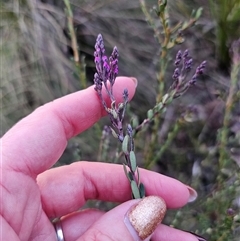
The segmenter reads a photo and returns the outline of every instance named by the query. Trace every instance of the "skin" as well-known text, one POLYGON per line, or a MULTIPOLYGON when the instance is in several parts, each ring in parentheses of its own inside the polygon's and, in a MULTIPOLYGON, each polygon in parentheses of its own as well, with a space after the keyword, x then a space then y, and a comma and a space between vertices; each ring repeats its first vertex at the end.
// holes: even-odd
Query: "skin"
MULTIPOLYGON (((62 226, 66 241, 86 240, 115 240, 133 240, 123 221, 125 215, 132 205, 138 202, 138 200, 131 200, 131 191, 121 165, 81 161, 70 165, 49 169, 56 163, 66 147, 68 139, 86 130, 106 114, 92 86, 86 89, 58 99, 39 108, 31 114, 20 121, 7 132, 1 140, 2 147, 1 164, 0 192, 1 204, 0 222, 2 227, 0 232, 1 240, 56 241, 56 233, 51 222, 52 218, 62 217, 62 226), (107 213, 98 210, 90 209, 78 211, 88 199, 97 199, 122 203, 107 213)), ((159 195, 166 201, 168 208, 179 208, 186 204, 189 198, 189 192, 186 186, 177 180, 149 171, 140 169, 141 179, 147 189, 147 195, 159 195)), ((195 237, 190 234, 160 224, 151 240, 172 241, 198 241, 195 237)), ((118 77, 114 86, 114 92, 117 102, 122 101, 122 92, 124 88, 128 88, 130 100, 134 95, 136 86, 132 79, 127 77, 118 77)), ((106 93, 103 97, 107 100, 106 93)))

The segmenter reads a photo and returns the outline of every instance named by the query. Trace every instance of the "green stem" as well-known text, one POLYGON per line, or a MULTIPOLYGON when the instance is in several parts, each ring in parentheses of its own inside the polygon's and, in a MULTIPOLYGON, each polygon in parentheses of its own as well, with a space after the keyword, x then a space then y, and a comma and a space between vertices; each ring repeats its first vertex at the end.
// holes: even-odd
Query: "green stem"
POLYGON ((236 91, 237 87, 238 80, 238 76, 240 72, 240 57, 238 56, 235 58, 239 60, 235 61, 233 59, 233 65, 231 73, 231 77, 229 93, 227 99, 226 103, 224 116, 223 125, 221 132, 220 143, 220 147, 219 145, 220 151, 219 164, 221 169, 226 167, 228 162, 228 153, 226 149, 228 141, 229 127, 230 122, 231 118, 231 113, 234 106, 234 100, 237 93, 236 91))
MULTIPOLYGON (((156 103, 160 103, 162 99, 164 91, 165 85, 164 81, 167 67, 168 64, 169 52, 167 48, 169 41, 170 43, 171 31, 168 24, 168 14, 166 6, 164 10, 164 11, 160 12, 159 16, 161 23, 163 27, 163 35, 164 37, 163 42, 161 45, 160 66, 160 70, 158 78, 158 93, 156 97, 156 103)), ((151 134, 151 138, 146 158, 146 166, 149 166, 149 162, 150 164, 154 158, 155 154, 155 150, 158 142, 157 138, 158 136, 158 132, 160 124, 160 116, 158 113, 154 118, 154 124, 153 129, 151 134)))
POLYGON ((169 133, 167 138, 164 143, 164 144, 154 156, 152 160, 149 161, 151 162, 146 163, 146 168, 149 169, 161 158, 164 153, 169 147, 174 139, 177 135, 178 131, 179 133, 180 126, 179 119, 175 124, 173 129, 172 132, 169 133))
POLYGON ((73 19, 73 14, 69 0, 64 0, 65 5, 67 10, 68 28, 71 40, 71 45, 73 52, 75 65, 76 65, 79 78, 81 82, 81 86, 82 88, 86 88, 87 87, 85 71, 85 67, 83 63, 81 63, 77 41, 77 40, 74 28, 73 19))

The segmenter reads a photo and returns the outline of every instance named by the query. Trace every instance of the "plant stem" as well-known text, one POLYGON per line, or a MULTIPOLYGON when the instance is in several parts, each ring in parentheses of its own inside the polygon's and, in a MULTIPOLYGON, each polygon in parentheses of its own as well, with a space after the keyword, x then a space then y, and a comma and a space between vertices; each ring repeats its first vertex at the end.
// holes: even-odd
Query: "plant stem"
POLYGON ((237 91, 238 78, 240 71, 240 57, 238 56, 239 59, 236 61, 233 60, 233 64, 231 72, 231 77, 229 93, 226 102, 224 117, 223 122, 223 126, 221 131, 220 144, 219 149, 220 147, 220 154, 219 161, 220 169, 222 169, 226 167, 228 163, 228 153, 226 149, 228 141, 229 127, 230 122, 231 118, 231 113, 234 106, 234 100, 236 95, 237 97, 237 94, 236 89, 237 91))
POLYGON ((71 40, 71 46, 73 51, 74 59, 75 64, 77 68, 77 70, 81 84, 82 89, 87 87, 85 71, 85 67, 83 63, 81 63, 77 41, 77 40, 74 28, 73 19, 73 14, 69 0, 64 0, 65 6, 66 6, 68 23, 68 28, 71 40))
POLYGON ((179 131, 180 125, 179 120, 177 120, 172 131, 172 132, 169 133, 167 138, 165 142, 164 143, 164 144, 155 155, 154 158, 150 164, 149 162, 149 168, 151 167, 150 165, 153 165, 155 163, 161 158, 164 153, 170 146, 172 142, 177 135, 179 131))

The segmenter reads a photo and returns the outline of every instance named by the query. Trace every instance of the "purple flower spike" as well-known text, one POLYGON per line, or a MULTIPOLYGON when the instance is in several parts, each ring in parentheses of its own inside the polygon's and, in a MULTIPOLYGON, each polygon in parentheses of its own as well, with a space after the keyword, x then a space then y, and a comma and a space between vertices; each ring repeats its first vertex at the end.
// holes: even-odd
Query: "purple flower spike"
POLYGON ((192 66, 192 62, 193 62, 192 58, 191 58, 185 61, 185 67, 186 71, 190 71, 190 70, 192 66))
POLYGON ((183 58, 185 59, 189 56, 189 52, 188 49, 186 49, 183 54, 183 58))
POLYGON ((196 72, 196 74, 199 75, 203 74, 203 72, 206 66, 206 61, 204 61, 197 67, 196 72))
POLYGON ((94 60, 99 77, 103 82, 105 82, 107 81, 110 69, 108 62, 108 59, 106 55, 105 57, 105 49, 103 39, 101 34, 99 34, 96 41, 95 48, 94 56, 95 58, 94 60))
POLYGON ((175 66, 178 66, 180 63, 182 59, 182 52, 180 49, 176 55, 175 62, 175 66))
POLYGON ((172 78, 175 80, 177 80, 178 79, 180 75, 180 71, 179 68, 176 68, 174 71, 172 78))
POLYGON ((128 102, 128 95, 129 97, 128 90, 126 89, 124 89, 123 94, 123 98, 124 102, 128 102))
POLYGON ((170 89, 174 91, 174 98, 176 98, 180 96, 188 90, 190 86, 194 85, 196 82, 198 77, 203 74, 203 72, 206 66, 206 61, 203 61, 196 69, 194 74, 189 81, 188 79, 187 81, 187 75, 188 77, 190 71, 192 68, 193 60, 189 54, 189 50, 185 50, 183 53, 179 50, 176 56, 174 64, 178 67, 176 68, 175 69, 172 77, 174 81, 170 89))
POLYGON ((113 51, 110 57, 109 58, 110 71, 109 78, 110 83, 113 85, 118 74, 118 57, 119 55, 117 47, 115 46, 113 49, 113 51))
POLYGON ((96 85, 95 89, 100 91, 100 85, 98 82, 100 81, 105 87, 111 100, 114 101, 114 97, 112 92, 112 88, 115 82, 115 80, 118 74, 118 55, 119 57, 118 51, 116 47, 114 47, 113 51, 110 57, 109 58, 105 55, 105 51, 104 42, 101 34, 99 34, 96 41, 95 48, 94 57, 95 57, 94 61, 95 63, 98 76, 98 80, 94 80, 95 85, 96 85), (110 86, 107 85, 107 82, 109 82, 110 86))
POLYGON ((100 79, 98 74, 96 73, 95 72, 94 79, 95 89, 97 92, 101 92, 102 88, 102 83, 100 79))
POLYGON ((99 34, 96 40, 95 49, 98 50, 103 54, 105 53, 105 49, 103 39, 101 34, 99 34))

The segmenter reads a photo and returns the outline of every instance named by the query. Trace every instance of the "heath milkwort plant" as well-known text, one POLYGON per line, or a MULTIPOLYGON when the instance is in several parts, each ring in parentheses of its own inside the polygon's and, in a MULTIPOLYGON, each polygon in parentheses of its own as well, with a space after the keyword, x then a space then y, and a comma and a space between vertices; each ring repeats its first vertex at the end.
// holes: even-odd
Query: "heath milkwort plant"
POLYGON ((196 69, 194 75, 189 79, 191 80, 187 80, 187 77, 192 68, 192 63, 193 61, 189 53, 188 49, 183 52, 180 50, 177 52, 174 64, 175 64, 176 68, 175 69, 172 77, 174 81, 171 87, 170 86, 170 90, 173 90, 172 94, 174 99, 180 96, 186 92, 189 88, 191 86, 195 85, 196 82, 198 77, 203 74, 203 72, 206 66, 206 61, 203 61, 196 69))
POLYGON ((177 53, 174 61, 175 69, 173 75, 172 74, 173 83, 170 87, 169 90, 162 98, 153 108, 148 110, 147 114, 147 118, 143 120, 143 122, 134 128, 135 133, 136 133, 142 130, 144 126, 145 126, 155 119, 154 118, 158 115, 162 113, 166 110, 166 106, 172 102, 174 98, 175 99, 183 95, 190 87, 195 85, 197 80, 198 79, 200 75, 202 75, 206 67, 206 61, 203 61, 196 69, 194 73, 191 78, 188 78, 189 75, 192 69, 192 66, 193 60, 189 53, 188 49, 186 49, 183 53, 180 49, 177 53))
POLYGON ((118 74, 118 57, 119 55, 117 47, 114 47, 112 53, 109 58, 105 55, 105 51, 104 42, 101 34, 99 34, 96 41, 94 55, 96 68, 96 72, 94 76, 95 91, 96 91, 104 107, 110 118, 112 127, 110 127, 113 136, 119 140, 122 144, 122 150, 124 154, 125 159, 123 163, 124 171, 130 183, 131 188, 132 192, 132 196, 134 199, 141 198, 145 197, 145 190, 144 186, 140 181, 139 169, 136 162, 136 158, 134 150, 133 128, 129 123, 127 126, 126 131, 124 131, 123 126, 123 122, 126 109, 128 102, 128 90, 124 89, 122 96, 123 96, 123 101, 117 105, 115 99, 113 92, 113 87, 116 78, 118 74), (111 102, 111 106, 108 107, 102 95, 102 91, 103 85, 111 102))
POLYGON ((187 78, 192 68, 192 63, 193 61, 188 50, 182 51, 178 51, 174 62, 175 68, 172 78, 173 78, 173 82, 167 94, 163 96, 161 101, 157 103, 152 109, 148 110, 147 117, 140 125, 136 126, 133 131, 132 125, 128 124, 125 133, 123 129, 123 122, 126 109, 128 102, 128 91, 126 88, 123 92, 123 101, 117 105, 115 99, 113 92, 113 86, 118 73, 118 52, 117 47, 114 47, 112 53, 109 58, 105 55, 105 49, 103 39, 101 34, 99 34, 96 41, 94 54, 96 69, 97 71, 94 76, 95 89, 104 107, 110 118, 112 126, 110 128, 112 135, 122 143, 122 148, 125 158, 123 165, 125 173, 130 183, 133 198, 141 198, 145 196, 145 190, 144 185, 140 182, 139 171, 137 166, 135 153, 134 150, 134 141, 133 136, 145 126, 151 122, 154 118, 156 116, 164 111, 166 106, 171 103, 173 99, 177 98, 184 94, 191 86, 195 85, 198 77, 203 74, 203 72, 206 66, 206 61, 204 61, 196 68, 195 72, 191 78, 187 78), (110 109, 107 105, 102 95, 102 91, 103 85, 111 102, 110 109))

